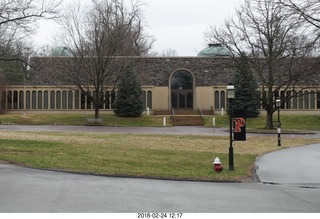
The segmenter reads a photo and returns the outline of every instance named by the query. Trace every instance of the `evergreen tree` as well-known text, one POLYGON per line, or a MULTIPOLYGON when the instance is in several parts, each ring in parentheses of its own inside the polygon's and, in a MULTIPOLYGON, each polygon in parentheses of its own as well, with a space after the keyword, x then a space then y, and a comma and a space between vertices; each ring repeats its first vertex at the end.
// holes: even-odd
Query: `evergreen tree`
POLYGON ((126 116, 139 117, 142 113, 144 109, 142 97, 142 91, 141 86, 136 76, 135 72, 131 66, 124 67, 124 71, 119 83, 118 88, 117 96, 114 105, 114 111, 117 115, 122 116, 126 116))
POLYGON ((248 63, 248 59, 246 55, 242 53, 237 64, 237 68, 234 77, 234 81, 235 91, 236 95, 233 104, 234 109, 241 110, 245 110, 247 117, 257 117, 260 113, 259 108, 260 104, 259 100, 257 96, 257 90, 258 86, 251 70, 248 63))

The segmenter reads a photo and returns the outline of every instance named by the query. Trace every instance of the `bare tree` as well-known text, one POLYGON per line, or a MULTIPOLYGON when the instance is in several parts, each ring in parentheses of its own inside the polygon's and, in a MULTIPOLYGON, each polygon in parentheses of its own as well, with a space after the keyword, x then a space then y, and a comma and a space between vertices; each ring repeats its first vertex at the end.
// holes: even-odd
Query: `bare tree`
POLYGON ((320 13, 319 15, 320 9, 320 1, 318 0, 279 0, 279 1, 282 5, 286 7, 294 13, 298 13, 300 15, 309 23, 318 29, 320 29, 320 13))
POLYGON ((162 56, 167 57, 173 57, 178 55, 177 51, 174 49, 167 49, 162 51, 162 56))
POLYGON ((58 13, 58 8, 61 3, 53 0, 29 0, 25 1, 19 0, 0 0, 0 32, 1 44, 10 43, 15 40, 20 40, 27 35, 33 32, 37 27, 37 21, 40 19, 52 19, 57 17, 58 13))
POLYGON ((53 0, 29 0, 25 1, 19 0, 0 0, 0 60, 3 62, 15 61, 13 62, 19 61, 25 63, 27 62, 23 54, 22 48, 25 48, 23 41, 28 34, 32 34, 37 27, 37 21, 40 19, 52 19, 57 17, 58 13, 58 8, 61 3, 53 0))
POLYGON ((306 59, 311 53, 314 48, 315 38, 311 33, 308 27, 297 13, 293 13, 287 10, 276 0, 245 0, 244 4, 237 9, 235 16, 225 21, 225 23, 222 28, 213 27, 206 33, 206 37, 209 42, 217 42, 223 44, 232 52, 235 63, 239 64, 239 58, 241 53, 245 53, 248 57, 248 62, 256 77, 256 81, 260 84, 261 90, 256 94, 260 100, 263 108, 267 112, 266 123, 266 129, 273 129, 273 122, 272 115, 276 111, 275 98, 281 96, 280 90, 283 94, 281 100, 283 105, 292 98, 297 91, 299 83, 305 83, 309 79, 311 75, 316 74, 313 67, 315 63, 313 59, 306 59))
POLYGON ((89 7, 79 4, 81 3, 69 7, 60 22, 65 31, 65 35, 63 35, 62 46, 68 49, 73 55, 73 60, 74 64, 69 66, 70 75, 62 75, 69 82, 76 85, 81 91, 92 103, 95 109, 95 118, 99 118, 99 112, 102 105, 109 100, 109 96, 106 96, 106 91, 114 88, 120 76, 120 73, 126 62, 126 58, 116 58, 116 56, 142 56, 148 54, 153 42, 149 36, 144 33, 144 28, 142 20, 141 5, 139 2, 131 2, 130 6, 126 6, 123 0, 94 0, 93 6, 89 7))

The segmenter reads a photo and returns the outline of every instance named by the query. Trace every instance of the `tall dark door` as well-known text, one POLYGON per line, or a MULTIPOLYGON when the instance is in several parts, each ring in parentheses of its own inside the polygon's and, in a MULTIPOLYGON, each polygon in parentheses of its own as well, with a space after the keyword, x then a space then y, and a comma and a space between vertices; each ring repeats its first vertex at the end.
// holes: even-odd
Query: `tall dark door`
POLYGON ((172 90, 171 96, 172 102, 172 107, 175 108, 182 108, 180 109, 187 108, 193 108, 193 94, 192 90, 172 90))
POLYGON ((172 76, 171 83, 171 103, 173 108, 184 109, 192 109, 193 107, 193 78, 191 74, 189 72, 185 71, 178 71, 172 76))

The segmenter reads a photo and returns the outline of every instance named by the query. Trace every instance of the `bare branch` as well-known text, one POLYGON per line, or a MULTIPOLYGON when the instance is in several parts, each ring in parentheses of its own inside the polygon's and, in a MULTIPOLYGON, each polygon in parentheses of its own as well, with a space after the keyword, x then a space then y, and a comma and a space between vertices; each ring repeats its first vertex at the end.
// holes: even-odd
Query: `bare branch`
POLYGON ((115 56, 137 56, 146 55, 150 49, 153 42, 144 32, 144 28, 141 16, 140 4, 139 1, 131 1, 131 5, 127 7, 122 0, 94 0, 92 6, 86 6, 79 4, 70 6, 60 21, 65 31, 65 35, 61 38, 62 46, 67 48, 74 56, 73 60, 76 64, 70 66, 70 75, 64 75, 63 77, 68 78, 71 82, 76 84, 87 96, 92 101, 95 108, 95 116, 99 117, 99 109, 102 103, 107 101, 108 97, 104 95, 106 91, 115 87, 123 67, 126 63, 126 59, 120 58, 115 60, 115 56), (89 92, 94 86, 94 92, 89 92))
MULTIPOLYGON (((297 84, 307 80, 312 75, 317 75, 317 70, 305 68, 305 58, 311 56, 319 35, 315 35, 309 25, 305 25, 303 17, 291 10, 287 10, 279 0, 245 0, 243 5, 237 10, 235 16, 225 21, 225 25, 220 28, 211 28, 206 34, 207 39, 210 43, 214 42, 223 44, 232 52, 235 63, 237 63, 237 59, 243 52, 247 55, 250 66, 262 88, 262 94, 260 99, 264 108, 271 119, 273 113, 276 109, 274 105, 274 98, 280 90, 285 92, 297 87, 297 84)), ((273 126, 271 121, 265 126, 269 128, 273 126)), ((312 0, 306 2, 310 2, 317 2, 312 0)))

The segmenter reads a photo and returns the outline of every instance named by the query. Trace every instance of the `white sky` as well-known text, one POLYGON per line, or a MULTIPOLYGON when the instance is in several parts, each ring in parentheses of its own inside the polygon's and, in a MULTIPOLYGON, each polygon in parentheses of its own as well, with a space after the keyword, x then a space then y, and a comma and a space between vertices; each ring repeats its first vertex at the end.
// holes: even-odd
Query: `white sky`
MULTIPOLYGON (((171 49, 177 50, 178 56, 196 56, 206 45, 204 38, 204 32, 211 26, 221 25, 225 19, 231 16, 234 12, 235 7, 242 1, 240 0, 143 0, 147 4, 143 7, 145 19, 144 20, 147 26, 146 32, 154 37, 156 41, 153 46, 153 51, 160 53, 160 55, 164 50, 171 49)), ((41 22, 37 35, 35 37, 35 42, 37 45, 52 44, 55 35, 59 29, 57 25, 51 21, 41 22)), ((79 0, 64 0, 64 5, 67 3, 79 0)), ((91 2, 91 0, 81 0, 81 2, 91 2)))

